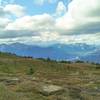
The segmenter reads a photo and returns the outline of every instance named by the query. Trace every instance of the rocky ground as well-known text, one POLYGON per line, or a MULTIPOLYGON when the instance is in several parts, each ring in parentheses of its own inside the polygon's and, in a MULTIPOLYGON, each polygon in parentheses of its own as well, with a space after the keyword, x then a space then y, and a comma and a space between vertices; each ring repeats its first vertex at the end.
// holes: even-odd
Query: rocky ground
POLYGON ((18 57, 15 55, 1 53, 0 56, 0 100, 100 100, 100 64, 93 64, 80 62, 74 63, 65 62, 50 61, 43 59, 35 59, 22 57, 18 57))
MULTIPOLYGON (((17 97, 21 98, 21 100, 100 100, 100 79, 99 75, 95 76, 95 75, 91 77, 92 76, 79 76, 78 73, 73 73, 73 75, 70 75, 57 77, 57 74, 53 76, 53 74, 49 76, 41 75, 33 76, 35 75, 17 76, 10 75, 7 77, 8 76, 4 76, 0 77, 0 87, 2 87, 2 84, 8 92, 9 93, 5 94, 6 92, 3 93, 3 95, 7 95, 9 96, 6 99, 4 96, 4 99, 0 99, 1 100, 6 100, 11 96, 11 99, 8 100, 12 100, 13 100, 11 95, 10 95, 8 95, 11 92, 12 92, 17 95, 17 97)), ((18 98, 14 99, 15 100, 18 98)), ((19 98, 18 100, 20 100, 19 98)))

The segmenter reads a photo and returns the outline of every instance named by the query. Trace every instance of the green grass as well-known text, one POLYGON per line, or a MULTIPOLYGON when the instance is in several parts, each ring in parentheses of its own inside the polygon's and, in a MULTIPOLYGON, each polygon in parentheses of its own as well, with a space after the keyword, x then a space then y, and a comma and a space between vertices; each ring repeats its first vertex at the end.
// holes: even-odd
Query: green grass
POLYGON ((22 98, 15 93, 8 89, 5 85, 1 84, 0 85, 0 100, 22 100, 22 98))
POLYGON ((95 91, 95 87, 98 87, 96 88, 100 89, 100 66, 99 64, 81 63, 80 62, 74 63, 63 61, 60 62, 42 59, 35 59, 23 57, 18 57, 20 56, 13 55, 6 53, 0 53, 0 100, 68 100, 66 99, 71 100, 77 99, 76 100, 80 99, 85 100, 100 100, 100 96, 99 91, 97 95, 93 96, 91 94, 83 93, 79 92, 78 94, 77 89, 82 89, 82 90, 86 89, 90 89, 91 91, 95 91), (59 96, 60 95, 55 95, 47 97, 41 95, 35 88, 39 86, 37 85, 42 83, 46 83, 58 85, 62 86, 67 87, 69 88, 69 92, 65 92, 65 93, 59 96), (16 77, 20 79, 21 81, 21 82, 14 85, 7 85, 4 81, 4 84, 1 80, 9 78, 9 77, 11 78, 16 77), (32 81, 32 78, 36 78, 36 81, 32 81), (91 82, 92 80, 92 84, 91 82), (94 99, 95 98, 97 99, 94 99))

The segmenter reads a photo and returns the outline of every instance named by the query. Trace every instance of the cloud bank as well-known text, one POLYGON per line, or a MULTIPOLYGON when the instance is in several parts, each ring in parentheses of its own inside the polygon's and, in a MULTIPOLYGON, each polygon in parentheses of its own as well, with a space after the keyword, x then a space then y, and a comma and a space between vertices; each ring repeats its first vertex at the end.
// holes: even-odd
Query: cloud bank
MULTIPOLYGON (((100 12, 99 14, 100 8, 100 0, 74 0, 68 4, 68 11, 67 8, 62 1, 58 2, 58 4, 55 10, 55 14, 51 15, 48 13, 44 13, 40 15, 30 15, 25 12, 25 8, 23 6, 15 4, 14 5, 10 4, 7 5, 3 7, 1 5, 0 10, 0 43, 8 43, 19 42, 29 44, 40 44, 38 43, 45 44, 62 43, 66 44, 71 43, 79 43, 96 44, 100 44, 100 12), (56 17, 54 16, 56 13, 56 17)), ((42 3, 47 2, 52 2, 52 0, 44 1, 46 0, 40 0, 39 3, 42 2, 42 3)))

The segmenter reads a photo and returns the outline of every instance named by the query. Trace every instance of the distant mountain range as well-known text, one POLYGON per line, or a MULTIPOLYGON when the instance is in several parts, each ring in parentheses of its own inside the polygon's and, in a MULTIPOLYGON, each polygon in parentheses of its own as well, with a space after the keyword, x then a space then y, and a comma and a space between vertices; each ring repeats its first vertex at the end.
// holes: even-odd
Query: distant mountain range
POLYGON ((100 46, 91 45, 83 44, 77 43, 79 44, 66 44, 68 45, 62 44, 55 44, 50 46, 44 47, 33 45, 27 45, 19 43, 15 43, 11 44, 1 44, 0 47, 0 51, 3 52, 7 52, 16 54, 22 56, 30 56, 36 58, 48 58, 48 57, 52 59, 59 60, 68 60, 72 61, 76 60, 80 60, 92 62, 100 63, 100 46))

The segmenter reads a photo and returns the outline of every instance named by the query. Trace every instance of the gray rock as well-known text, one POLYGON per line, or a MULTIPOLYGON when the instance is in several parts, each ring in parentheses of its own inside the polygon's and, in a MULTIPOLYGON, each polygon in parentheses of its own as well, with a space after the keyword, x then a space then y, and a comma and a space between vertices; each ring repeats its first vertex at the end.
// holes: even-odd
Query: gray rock
POLYGON ((60 93, 60 94, 64 92, 64 88, 56 85, 44 84, 45 85, 41 85, 40 88, 40 93, 46 96, 47 96, 60 93))
POLYGON ((15 77, 11 78, 7 78, 4 82, 8 85, 15 85, 20 82, 20 79, 18 78, 13 78, 15 77))

